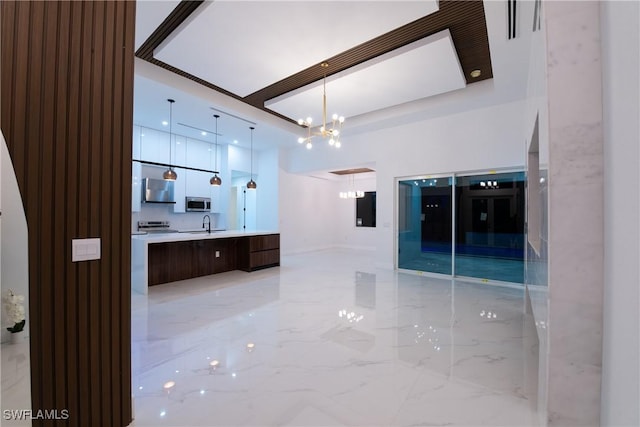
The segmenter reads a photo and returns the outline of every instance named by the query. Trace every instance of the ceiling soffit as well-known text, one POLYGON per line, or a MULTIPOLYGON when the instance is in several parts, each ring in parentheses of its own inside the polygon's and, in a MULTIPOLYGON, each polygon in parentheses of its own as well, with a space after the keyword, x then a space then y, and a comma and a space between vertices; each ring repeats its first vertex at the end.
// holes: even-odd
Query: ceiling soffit
POLYGON ((329 172, 336 175, 347 175, 363 173, 374 172, 376 172, 372 169, 368 168, 364 167, 365 168, 355 168, 343 170, 331 171, 329 172))
POLYGON ((182 1, 136 51, 136 56, 214 90, 268 112, 288 121, 292 119, 265 107, 265 101, 277 97, 323 79, 325 71, 327 76, 339 73, 384 54, 444 30, 449 30, 467 84, 493 78, 483 1, 470 1, 440 0, 439 10, 326 59, 330 66, 326 69, 315 64, 301 71, 243 97, 178 68, 180 64, 168 64, 153 57, 153 52, 199 8, 205 1, 182 1), (479 78, 470 77, 471 70, 482 70, 479 78))

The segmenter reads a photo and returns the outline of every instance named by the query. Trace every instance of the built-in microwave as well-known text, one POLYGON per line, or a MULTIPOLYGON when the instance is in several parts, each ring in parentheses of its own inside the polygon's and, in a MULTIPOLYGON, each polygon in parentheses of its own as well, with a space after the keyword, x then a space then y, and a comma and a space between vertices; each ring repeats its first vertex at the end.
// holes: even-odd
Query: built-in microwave
POLYGON ((186 197, 185 206, 185 210, 189 212, 209 212, 211 209, 211 199, 203 197, 186 197))

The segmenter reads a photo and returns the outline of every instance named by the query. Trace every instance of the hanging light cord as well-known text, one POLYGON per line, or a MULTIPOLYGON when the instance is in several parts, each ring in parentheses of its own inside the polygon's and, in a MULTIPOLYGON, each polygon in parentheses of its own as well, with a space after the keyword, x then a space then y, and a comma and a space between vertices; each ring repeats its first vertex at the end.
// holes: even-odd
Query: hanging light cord
POLYGON ((252 166, 253 164, 253 133, 254 127, 250 127, 251 131, 251 149, 250 164, 251 176, 251 180, 253 180, 252 166))
POLYGON ((169 163, 171 166, 172 162, 172 152, 171 148, 172 128, 172 106, 175 101, 172 99, 168 99, 168 100, 170 104, 170 115, 169 126, 170 130, 169 147, 170 154, 169 163))
POLYGON ((216 132, 215 141, 215 170, 217 170, 217 160, 218 140, 218 118, 221 116, 217 115, 214 115, 214 116, 216 120, 215 134, 216 132))

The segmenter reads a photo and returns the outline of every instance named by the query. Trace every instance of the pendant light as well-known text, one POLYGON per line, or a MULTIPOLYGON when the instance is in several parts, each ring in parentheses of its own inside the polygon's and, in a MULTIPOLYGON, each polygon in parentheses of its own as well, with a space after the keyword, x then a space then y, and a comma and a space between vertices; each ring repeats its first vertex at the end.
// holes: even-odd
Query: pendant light
MULTIPOLYGON (((220 116, 216 114, 214 116, 216 120, 215 133, 215 171, 217 171, 217 161, 218 143, 218 119, 220 116)), ((217 175, 217 172, 216 172, 212 178, 210 180, 210 185, 215 186, 219 186, 223 183, 222 182, 221 178, 217 175)))
POLYGON ((171 142, 172 140, 172 106, 175 100, 171 99, 166 99, 169 103, 170 107, 169 134, 169 168, 163 174, 163 179, 167 181, 175 181, 177 178, 177 174, 172 168, 171 142))
POLYGON ((247 189, 254 189, 258 188, 256 183, 253 179, 252 167, 253 163, 253 133, 254 127, 250 127, 251 133, 251 177, 250 181, 246 184, 247 189))

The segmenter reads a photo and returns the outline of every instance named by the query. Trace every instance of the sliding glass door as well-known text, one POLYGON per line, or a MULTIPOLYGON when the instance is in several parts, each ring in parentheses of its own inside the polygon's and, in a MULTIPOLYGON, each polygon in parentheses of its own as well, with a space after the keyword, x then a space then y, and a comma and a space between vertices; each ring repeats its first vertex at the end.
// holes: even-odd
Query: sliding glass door
POLYGON ((399 181, 399 241, 398 268, 450 275, 452 275, 452 177, 429 177, 399 181))
POLYGON ((524 172, 463 176, 456 177, 455 253, 455 275, 515 283, 523 283, 524 275, 524 172))
POLYGON ((510 172, 472 175, 425 177, 400 180, 398 184, 398 268, 423 272, 476 278, 491 281, 523 283, 524 263, 524 172, 510 172))

